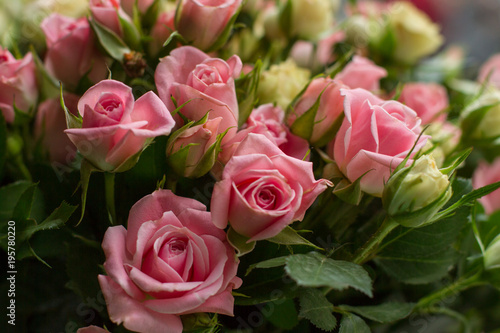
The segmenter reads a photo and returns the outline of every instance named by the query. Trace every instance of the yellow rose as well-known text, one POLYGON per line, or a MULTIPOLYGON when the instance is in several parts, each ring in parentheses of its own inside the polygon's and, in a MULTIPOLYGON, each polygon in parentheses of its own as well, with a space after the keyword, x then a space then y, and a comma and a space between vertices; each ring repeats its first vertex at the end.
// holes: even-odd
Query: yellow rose
POLYGON ((396 44, 394 54, 395 59, 407 63, 413 63, 421 58, 431 54, 437 50, 443 44, 443 38, 439 31, 439 26, 431 21, 427 15, 408 2, 396 2, 388 9, 388 17, 390 25, 394 32, 396 40, 396 44))
POLYGON ((277 65, 272 65, 269 70, 262 73, 259 84, 257 94, 261 104, 271 103, 275 103, 282 108, 285 109, 300 91, 302 90, 309 80, 310 74, 309 70, 298 67, 293 60, 290 59, 277 65))

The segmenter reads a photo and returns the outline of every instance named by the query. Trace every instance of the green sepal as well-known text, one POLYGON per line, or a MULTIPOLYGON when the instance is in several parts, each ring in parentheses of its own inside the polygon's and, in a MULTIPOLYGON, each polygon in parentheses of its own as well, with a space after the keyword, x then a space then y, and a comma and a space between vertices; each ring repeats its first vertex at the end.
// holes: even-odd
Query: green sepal
POLYGON ((207 53, 216 51, 223 47, 226 44, 230 37, 233 30, 233 27, 237 18, 239 15, 244 4, 240 4, 239 8, 238 8, 228 22, 224 29, 218 37, 216 41, 206 50, 207 53))
POLYGON ((49 99, 58 96, 58 88, 59 84, 58 84, 57 80, 48 73, 46 68, 36 52, 34 46, 29 47, 35 64, 36 70, 36 77, 38 82, 39 82, 38 86, 41 96, 41 100, 49 99))
POLYGON ((360 183, 363 176, 372 170, 369 170, 353 182, 349 182, 349 180, 344 178, 336 184, 332 193, 342 200, 346 202, 354 205, 358 205, 360 203, 363 196, 363 192, 361 191, 361 187, 360 183))
POLYGON ((123 18, 117 14, 119 19, 120 25, 123 30, 123 39, 126 45, 127 45, 133 50, 141 52, 142 50, 141 39, 141 35, 137 27, 131 22, 123 18))
POLYGON ((82 221, 85 213, 87 194, 91 173, 97 171, 101 171, 91 164, 87 159, 83 159, 81 164, 80 171, 80 185, 82 190, 81 197, 81 213, 80 218, 77 224, 77 227, 82 221))
POLYGON ((78 116, 76 116, 72 113, 69 110, 66 106, 64 101, 63 92, 63 87, 61 83, 60 88, 60 102, 61 106, 65 113, 66 123, 68 129, 75 128, 81 128, 83 120, 82 116, 78 113, 78 116))
POLYGON ((131 52, 131 50, 119 36, 117 36, 114 32, 92 19, 88 19, 89 23, 96 35, 98 40, 103 49, 115 60, 123 64, 123 59, 124 55, 131 52))
POLYGON ((189 44, 187 40, 177 31, 173 31, 166 40, 163 45, 163 48, 168 48, 173 41, 175 41, 179 42, 184 45, 188 45, 189 44))
POLYGON ((247 74, 242 77, 235 80, 236 90, 239 103, 239 108, 238 127, 241 127, 247 120, 257 103, 258 103, 257 92, 258 87, 263 64, 261 60, 257 60, 253 69, 247 74))
POLYGON ((289 226, 287 226, 277 235, 273 237, 266 239, 267 241, 278 244, 283 245, 303 245, 307 246, 312 247, 318 250, 323 250, 322 248, 312 243, 297 233, 298 232, 289 226))
POLYGON ((458 167, 462 165, 462 164, 472 152, 473 148, 469 148, 459 153, 458 154, 458 155, 452 163, 448 166, 440 169, 441 173, 445 174, 446 175, 451 175, 458 167))
POLYGON ((230 227, 227 232, 227 239, 230 244, 235 248, 238 257, 242 256, 250 252, 255 248, 256 242, 257 241, 248 242, 249 238, 246 237, 240 234, 235 231, 230 227))

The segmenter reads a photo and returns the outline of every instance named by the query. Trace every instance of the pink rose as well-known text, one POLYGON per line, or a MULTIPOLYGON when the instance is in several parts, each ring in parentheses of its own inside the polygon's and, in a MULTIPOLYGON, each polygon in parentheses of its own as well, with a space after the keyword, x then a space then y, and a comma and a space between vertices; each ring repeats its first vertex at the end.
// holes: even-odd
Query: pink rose
POLYGON ((304 161, 285 155, 276 145, 263 135, 250 133, 238 147, 230 161, 225 166, 221 181, 215 184, 212 196, 211 207, 213 222, 218 228, 225 228, 229 222, 235 231, 247 237, 252 241, 266 239, 276 235, 292 222, 302 220, 306 211, 320 193, 324 191, 331 183, 325 179, 315 180, 311 162, 304 161))
MULTIPOLYGON (((500 181, 500 157, 494 160, 490 165, 484 161, 480 162, 472 177, 472 184, 475 189, 500 181)), ((483 205, 485 210, 486 214, 490 215, 499 210, 500 210, 500 188, 491 193, 477 200, 483 205)))
POLYGON ((208 172, 215 161, 216 151, 213 151, 214 157, 211 159, 206 155, 216 142, 218 130, 222 118, 209 119, 203 124, 194 126, 183 131, 167 149, 167 155, 170 159, 172 166, 176 172, 186 177, 199 177, 208 172), (187 148, 188 150, 185 156, 182 152, 179 156, 174 155, 187 148), (202 162, 209 164, 208 166, 204 165, 200 166, 202 162), (208 161, 203 159, 208 157, 208 161))
POLYGON ((444 122, 446 118, 446 113, 444 112, 448 107, 449 105, 447 92, 445 88, 439 84, 433 83, 414 82, 405 84, 401 93, 399 100, 402 103, 413 109, 421 119, 423 124, 428 124, 432 122, 444 122))
POLYGON ((120 0, 90 0, 89 3, 90 10, 94 19, 99 23, 112 31, 121 38, 124 35, 120 19, 121 18, 130 22, 132 21, 129 16, 123 10, 120 5, 120 0))
MULTIPOLYGON (((56 97, 45 101, 40 104, 36 115, 34 135, 36 139, 41 141, 42 148, 48 152, 50 161, 62 163, 67 165, 74 159, 76 152, 75 146, 64 132, 67 127, 65 114, 60 102, 60 98, 56 97)), ((64 97, 65 105, 73 115, 78 115, 77 107, 80 96, 68 93, 64 93, 64 97)))
POLYGON ((489 83, 498 88, 500 88, 500 54, 495 54, 488 59, 482 66, 479 71, 478 80, 479 82, 484 83, 488 79, 489 83))
POLYGON ((37 101, 38 95, 38 91, 35 71, 35 67, 31 53, 26 54, 22 59, 16 60, 8 50, 4 49, 0 45, 0 110, 7 123, 12 123, 15 117, 14 106, 21 111, 29 112, 37 101))
MULTIPOLYGON (((421 131, 420 120, 413 110, 396 101, 383 101, 366 90, 360 89, 349 90, 341 89, 342 95, 345 96, 344 105, 345 118, 333 144, 328 147, 329 155, 333 157, 343 174, 352 182, 361 177, 361 188, 364 192, 380 197, 384 187, 384 183, 388 180, 391 170, 395 169, 405 158, 417 140, 421 131)), ((425 145, 428 136, 421 136, 412 155, 425 145)))
POLYGON ((226 27, 232 17, 238 10, 243 0, 182 0, 176 18, 176 28, 183 37, 197 47, 203 50, 207 50, 215 43, 226 27))
MULTIPOLYGON (((240 58, 235 55, 228 59, 227 62, 217 58, 213 58, 193 47, 185 46, 177 48, 171 52, 169 56, 162 58, 155 72, 155 81, 160 97, 170 110, 176 109, 171 97, 175 99, 177 106, 187 103, 179 112, 189 119, 196 121, 204 117, 209 110, 211 119, 223 117, 219 128, 219 134, 229 129, 222 142, 233 136, 237 129, 238 121, 238 103, 235 90, 234 79, 238 77, 241 71, 242 65, 240 58)), ((177 116, 177 122, 181 124, 181 119, 177 116)))
POLYGON ((314 105, 318 98, 320 98, 319 106, 315 116, 312 131, 310 137, 303 137, 314 145, 320 146, 324 145, 332 139, 335 134, 335 130, 340 126, 341 116, 343 116, 343 98, 340 93, 340 89, 345 87, 341 83, 329 78, 320 77, 313 80, 309 85, 303 95, 299 98, 292 111, 288 116, 287 123, 293 129, 295 121, 305 121, 299 118, 314 105))
POLYGON ((106 330, 97 326, 92 325, 87 327, 81 328, 77 330, 77 333, 108 333, 110 332, 106 330))
POLYGON ((140 152, 154 137, 169 134, 174 125, 174 121, 168 110, 159 98, 152 91, 148 92, 134 102, 132 89, 119 81, 111 80, 103 80, 89 89, 81 98, 78 103, 78 110, 83 119, 82 128, 72 128, 65 131, 69 138, 76 146, 82 155, 95 166, 104 171, 116 170, 132 157, 140 152))
POLYGON ((148 8, 153 4, 154 0, 121 0, 121 5, 122 7, 128 15, 132 16, 133 14, 133 9, 136 2, 137 2, 137 7, 139 11, 139 12, 143 14, 147 12, 148 8))
POLYGON ((300 159, 302 159, 306 156, 309 149, 309 143, 305 140, 291 133, 287 126, 284 123, 285 112, 278 106, 274 106, 270 103, 260 106, 252 111, 245 125, 245 128, 241 130, 230 140, 222 147, 222 151, 219 155, 219 159, 223 164, 227 163, 240 143, 247 137, 249 133, 263 134, 287 155, 300 159))
POLYGON ((378 66, 372 61, 366 58, 356 55, 352 58, 352 61, 347 64, 344 69, 335 76, 335 79, 340 81, 353 89, 356 88, 360 88, 371 91, 376 92, 380 89, 379 83, 380 79, 387 76, 387 71, 383 68, 378 66))
POLYGON ((47 50, 45 62, 48 72, 64 83, 75 88, 82 77, 88 73, 89 79, 93 82, 97 82, 107 77, 108 72, 105 59, 97 50, 94 40, 93 33, 86 18, 74 19, 53 13, 42 21, 41 26, 46 38, 47 50))
POLYGON ((152 38, 149 49, 151 53, 155 55, 159 53, 162 49, 163 45, 168 38, 175 29, 174 25, 175 9, 174 10, 166 12, 161 13, 152 29, 150 34, 152 38))
POLYGON ((128 221, 128 231, 122 226, 109 227, 105 234, 102 245, 106 258, 104 265, 107 275, 99 275, 98 279, 106 302, 110 319, 117 324, 123 324, 128 330, 152 333, 182 333, 182 323, 179 315, 201 312, 213 312, 232 316, 234 300, 231 291, 241 285, 241 279, 236 276, 238 264, 234 249, 228 244, 225 233, 212 225, 210 213, 205 211, 205 206, 196 200, 177 196, 168 190, 158 190, 138 201, 131 209, 128 221))

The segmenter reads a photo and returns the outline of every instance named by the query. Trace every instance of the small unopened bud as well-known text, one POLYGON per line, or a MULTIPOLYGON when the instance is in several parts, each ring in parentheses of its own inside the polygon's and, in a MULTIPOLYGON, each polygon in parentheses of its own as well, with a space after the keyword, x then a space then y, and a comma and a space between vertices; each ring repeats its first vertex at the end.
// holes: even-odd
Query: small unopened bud
POLYGON ((487 270, 491 269, 500 268, 500 234, 496 236, 496 237, 489 245, 486 250, 484 254, 484 261, 485 269, 487 270))
POLYGON ((384 207, 390 216, 400 224, 407 227, 418 227, 429 221, 449 199, 452 193, 448 177, 439 171, 433 158, 428 155, 422 155, 413 165, 404 168, 393 174, 385 186, 382 199, 384 207))
POLYGON ((123 65, 127 75, 133 78, 142 77, 144 74, 146 66, 146 62, 143 58, 142 54, 138 52, 132 51, 129 53, 124 54, 123 65))

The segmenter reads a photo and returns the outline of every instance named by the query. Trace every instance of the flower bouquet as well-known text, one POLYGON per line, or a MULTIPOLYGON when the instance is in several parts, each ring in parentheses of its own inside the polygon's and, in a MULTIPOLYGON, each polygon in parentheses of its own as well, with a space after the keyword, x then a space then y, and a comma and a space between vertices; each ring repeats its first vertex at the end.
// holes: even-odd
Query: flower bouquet
POLYGON ((461 48, 444 44, 439 26, 409 1, 388 2, 320 0, 101 0, 53 2, 14 2, 1 13, 5 26, 0 49, 0 215, 2 257, 7 277, 2 280, 3 324, 12 332, 352 332, 483 332, 500 328, 500 62, 496 54, 472 74, 464 75, 465 59, 461 48))

